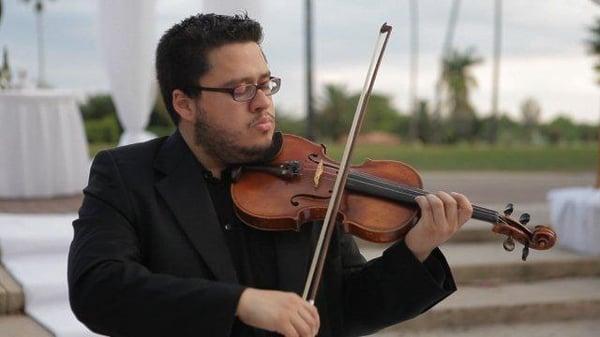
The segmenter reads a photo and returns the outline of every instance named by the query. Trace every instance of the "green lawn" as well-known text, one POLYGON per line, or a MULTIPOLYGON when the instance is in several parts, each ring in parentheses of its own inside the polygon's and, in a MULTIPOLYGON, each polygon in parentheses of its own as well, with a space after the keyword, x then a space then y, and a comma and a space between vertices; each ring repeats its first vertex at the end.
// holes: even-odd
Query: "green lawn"
MULTIPOLYGON (((596 169, 598 152, 596 144, 558 147, 542 146, 515 146, 509 147, 480 145, 442 146, 396 146, 368 145, 358 146, 355 150, 353 163, 360 164, 365 158, 397 160, 407 163, 419 170, 502 170, 525 171, 592 171, 596 169)), ((332 157, 339 158, 343 150, 343 146, 332 146, 328 149, 332 157)))
MULTIPOLYGON (((354 155, 354 163, 359 164, 366 158, 396 160, 405 162, 419 170, 431 171, 436 170, 501 170, 524 171, 569 171, 573 172, 592 171, 596 170, 598 152, 597 144, 587 144, 583 145, 559 146, 554 147, 546 146, 513 146, 509 147, 480 145, 432 146, 423 146, 419 147, 406 145, 396 146, 372 145, 363 145, 356 148, 354 155)), ((91 157, 101 150, 114 146, 114 144, 90 144, 89 149, 91 157)), ((343 149, 342 145, 328 146, 328 154, 334 158, 339 158, 343 149)))

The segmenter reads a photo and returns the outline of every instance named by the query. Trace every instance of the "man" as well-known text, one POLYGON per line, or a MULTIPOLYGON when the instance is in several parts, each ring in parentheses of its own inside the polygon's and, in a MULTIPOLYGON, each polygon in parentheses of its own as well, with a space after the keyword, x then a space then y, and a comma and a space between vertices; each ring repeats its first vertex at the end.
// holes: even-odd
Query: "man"
POLYGON ((463 195, 440 193, 417 198, 423 216, 404 239, 385 251, 382 257, 366 263, 351 236, 335 231, 315 306, 300 297, 321 224, 307 224, 298 232, 270 232, 256 230, 242 223, 235 215, 229 192, 232 166, 265 158, 274 145, 275 114, 272 97, 279 89, 282 80, 272 76, 260 45, 262 34, 261 26, 244 15, 228 16, 201 14, 186 19, 166 32, 159 42, 156 59, 157 75, 164 101, 178 130, 171 136, 98 153, 94 160, 79 217, 73 224, 75 232, 69 256, 69 285, 71 306, 77 317, 93 331, 113 336, 274 336, 349 336, 367 334, 422 313, 456 289, 445 258, 436 247, 448 239, 471 215, 471 205, 463 195))

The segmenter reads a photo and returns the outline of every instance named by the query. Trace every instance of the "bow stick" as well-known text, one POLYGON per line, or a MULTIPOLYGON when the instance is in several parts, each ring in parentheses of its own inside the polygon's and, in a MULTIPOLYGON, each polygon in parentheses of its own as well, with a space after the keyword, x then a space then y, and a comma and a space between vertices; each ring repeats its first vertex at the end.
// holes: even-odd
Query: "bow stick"
POLYGON ((340 164, 338 172, 326 214, 309 271, 302 298, 313 304, 317 293, 329 245, 336 221, 340 206, 341 198, 347 178, 348 172, 348 163, 354 147, 355 141, 362 125, 369 99, 380 64, 392 29, 392 27, 384 23, 380 29, 372 58, 359 101, 355 113, 353 121, 340 164))

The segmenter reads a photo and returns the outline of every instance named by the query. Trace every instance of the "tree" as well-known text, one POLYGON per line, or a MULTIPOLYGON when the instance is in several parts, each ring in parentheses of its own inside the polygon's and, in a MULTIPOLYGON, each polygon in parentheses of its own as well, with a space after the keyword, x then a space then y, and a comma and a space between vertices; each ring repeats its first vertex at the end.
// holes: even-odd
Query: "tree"
MULTIPOLYGON (((320 109, 317 110, 318 123, 317 127, 321 136, 337 141, 346 136, 349 131, 360 96, 358 93, 348 93, 344 86, 330 84, 325 86, 325 94, 324 101, 320 109)), ((393 105, 389 96, 384 95, 373 92, 370 97, 364 122, 362 126, 361 132, 367 132, 376 130, 381 131, 398 133, 400 127, 399 125, 401 116, 399 112, 393 105)))
MULTIPOLYGON (((392 105, 391 97, 376 93, 372 93, 368 104, 364 123, 360 132, 382 131, 392 133, 397 131, 400 112, 392 105)), ((352 113, 354 113, 360 97, 357 93, 352 99, 353 107, 352 113)), ((349 127, 345 132, 349 132, 349 127)))
POLYGON ((530 97, 524 100, 521 105, 521 116, 527 139, 530 142, 534 140, 538 131, 538 127, 541 115, 541 107, 535 99, 530 97))
MULTIPOLYGON (((590 40, 588 40, 589 52, 595 56, 599 59, 595 65, 595 70, 600 74, 600 17, 596 19, 595 25, 589 28, 592 35, 590 40)), ((599 143, 598 152, 598 162, 596 182, 596 188, 600 188, 600 145, 599 143)), ((600 84, 600 75, 598 80, 598 84, 600 84)))
POLYGON ((577 127, 573 121, 569 118, 567 113, 558 113, 560 114, 556 117, 546 125, 544 127, 544 131, 551 143, 555 144, 575 141, 579 140, 579 131, 577 127))
POLYGON ((320 136, 325 136, 334 140, 338 140, 345 135, 351 122, 349 115, 353 112, 352 99, 345 86, 332 84, 325 85, 325 92, 324 101, 321 108, 317 112, 317 118, 318 122, 317 126, 320 136))
POLYGON ((48 85, 45 78, 45 68, 44 51, 43 28, 43 24, 42 20, 45 0, 20 0, 25 3, 34 2, 34 10, 36 14, 37 37, 38 47, 38 87, 47 87, 48 85))
POLYGON ((498 107, 500 67, 502 40, 502 0, 495 0, 494 11, 494 36, 493 43, 494 47, 493 60, 492 86, 491 107, 491 112, 492 118, 490 119, 491 123, 491 128, 488 137, 491 144, 495 143, 497 139, 497 127, 498 107))
POLYGON ((417 132, 419 140, 424 143, 428 143, 432 141, 432 134, 431 117, 429 112, 428 103, 426 100, 420 100, 418 105, 417 114, 417 128, 418 132, 417 132))
POLYGON ((418 0, 409 0, 409 7, 410 29, 410 48, 411 52, 410 63, 409 92, 409 109, 408 109, 412 116, 410 125, 409 136, 410 140, 413 141, 419 137, 418 132, 418 101, 417 97, 418 79, 419 31, 418 18, 418 0))
POLYGON ((445 65, 446 65, 444 61, 451 53, 453 49, 453 45, 454 35, 456 28, 460 11, 461 0, 453 0, 447 24, 440 63, 440 76, 436 83, 433 100, 433 109, 430 120, 431 122, 431 140, 438 144, 441 140, 442 129, 441 107, 443 84, 443 77, 445 65))
MULTIPOLYGON (((595 22, 589 29, 591 36, 589 40, 587 41, 589 53, 594 56, 599 58, 595 64, 594 68, 598 73, 600 75, 600 17, 598 17, 595 22)), ((598 78, 598 84, 600 84, 600 76, 598 78)))
POLYGON ((455 50, 444 59, 443 74, 442 73, 443 88, 447 93, 448 100, 445 104, 449 112, 449 140, 454 141, 461 139, 471 139, 474 135, 475 111, 470 101, 469 97, 471 88, 477 87, 477 81, 470 71, 473 66, 482 62, 481 58, 475 56, 472 49, 468 49, 463 52, 455 50))
POLYGON ((11 87, 11 80, 12 78, 11 71, 9 63, 8 55, 8 51, 6 47, 3 48, 2 64, 0 67, 0 89, 7 89, 11 87))

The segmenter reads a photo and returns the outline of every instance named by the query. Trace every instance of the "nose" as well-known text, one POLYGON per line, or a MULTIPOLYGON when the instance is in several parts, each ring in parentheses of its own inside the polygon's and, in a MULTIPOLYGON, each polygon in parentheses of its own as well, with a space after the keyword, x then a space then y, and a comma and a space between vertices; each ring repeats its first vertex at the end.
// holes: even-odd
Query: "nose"
POLYGON ((260 89, 258 89, 255 96, 250 102, 250 110, 254 113, 261 112, 270 107, 272 103, 272 99, 271 97, 266 95, 264 91, 260 89))

